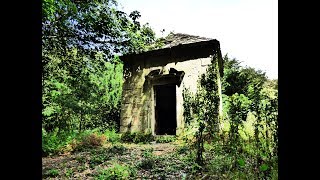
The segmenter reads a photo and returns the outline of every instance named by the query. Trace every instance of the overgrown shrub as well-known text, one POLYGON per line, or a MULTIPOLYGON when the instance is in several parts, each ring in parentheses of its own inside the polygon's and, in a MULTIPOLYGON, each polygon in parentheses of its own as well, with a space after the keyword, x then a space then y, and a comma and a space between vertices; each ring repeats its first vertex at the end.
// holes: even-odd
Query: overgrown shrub
POLYGON ((151 132, 131 132, 133 133, 129 132, 126 132, 121 135, 121 140, 122 142, 139 143, 148 143, 155 140, 154 139, 154 138, 151 132))
POLYGON ((181 160, 182 160, 184 164, 187 168, 188 171, 192 174, 196 173, 201 169, 203 168, 195 161, 196 157, 196 151, 193 149, 189 149, 187 154, 184 156, 182 156, 181 160))
POLYGON ((177 153, 180 154, 184 154, 188 152, 189 150, 190 152, 190 147, 189 147, 185 145, 181 146, 179 146, 176 150, 177 153))
POLYGON ((93 154, 90 159, 89 162, 89 164, 90 168, 94 169, 97 165, 101 164, 108 160, 109 158, 108 154, 104 153, 96 153, 98 154, 93 154))
POLYGON ((128 179, 130 176, 131 178, 136 176, 136 172, 134 168, 128 166, 117 164, 119 163, 114 163, 112 166, 107 169, 99 170, 95 178, 97 180, 104 180, 109 179, 107 180, 120 179, 128 179))
POLYGON ((112 146, 109 150, 109 152, 114 154, 114 153, 118 154, 122 154, 128 149, 121 144, 116 144, 112 146))
POLYGON ((51 169, 47 171, 44 175, 44 177, 55 177, 59 175, 59 170, 57 169, 51 169))
POLYGON ((67 150, 72 150, 73 147, 67 146, 73 142, 79 134, 75 131, 65 131, 59 132, 58 129, 55 129, 55 131, 49 133, 42 129, 42 154, 43 156, 54 155, 63 152, 67 150))
POLYGON ((190 121, 187 125, 176 138, 177 138, 177 140, 181 141, 187 144, 194 144, 196 140, 196 133, 199 127, 199 122, 196 120, 194 119, 190 121))
POLYGON ((118 134, 113 130, 108 130, 101 134, 98 129, 90 130, 86 130, 80 133, 76 130, 72 131, 63 131, 59 132, 57 128, 54 132, 47 133, 43 128, 42 130, 42 150, 43 156, 54 155, 60 153, 79 151, 90 148, 102 147, 104 143, 108 141, 108 142, 115 143, 120 141, 120 134, 118 134))
POLYGON ((80 142, 77 143, 76 148, 78 150, 93 148, 102 147, 104 143, 106 140, 106 136, 103 134, 99 134, 95 132, 95 133, 90 134, 83 136, 82 137, 80 141, 80 142))
POLYGON ((150 142, 154 140, 154 138, 151 132, 145 132, 147 133, 141 132, 137 132, 135 135, 135 136, 133 140, 134 143, 146 143, 150 142))
POLYGON ((183 139, 190 144, 195 144, 191 147, 197 152, 196 161, 201 162, 202 171, 205 167, 212 175, 223 174, 223 179, 267 179, 277 177, 277 155, 278 143, 277 132, 278 124, 277 120, 278 116, 278 105, 277 80, 268 80, 263 72, 249 67, 240 67, 239 62, 234 59, 230 61, 226 55, 224 58, 225 63, 224 76, 222 79, 222 86, 223 118, 218 119, 217 109, 219 100, 216 95, 218 88, 216 88, 218 78, 214 62, 207 70, 207 73, 199 78, 198 91, 193 95, 188 89, 184 89, 183 93, 184 103, 184 116, 188 131, 183 131, 183 139), (190 129, 196 129, 196 133, 191 133, 190 129), (203 145, 207 142, 212 143, 209 145, 203 145), (193 140, 196 136, 196 141, 193 140))
POLYGON ((72 169, 68 169, 65 171, 65 175, 67 178, 71 178, 72 177, 74 173, 72 169))
POLYGON ((133 141, 135 134, 136 133, 124 132, 123 135, 122 133, 120 138, 122 142, 133 142, 133 141))
POLYGON ((114 129, 110 130, 108 129, 104 132, 104 136, 105 135, 107 139, 105 139, 109 142, 113 143, 120 142, 121 137, 120 134, 116 133, 116 130, 114 129))
POLYGON ((175 136, 163 135, 165 136, 160 136, 156 137, 156 142, 159 143, 167 143, 176 141, 176 137, 175 136))
POLYGON ((150 149, 146 149, 142 154, 143 159, 139 162, 138 167, 142 168, 143 169, 152 169, 154 167, 155 163, 155 158, 153 154, 153 150, 151 147, 150 149))

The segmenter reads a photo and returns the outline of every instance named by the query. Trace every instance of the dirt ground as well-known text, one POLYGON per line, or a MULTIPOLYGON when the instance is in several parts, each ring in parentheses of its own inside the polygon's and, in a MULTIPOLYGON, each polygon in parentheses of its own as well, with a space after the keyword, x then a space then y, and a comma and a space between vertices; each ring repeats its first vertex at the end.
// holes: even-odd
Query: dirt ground
MULTIPOLYGON (((101 151, 93 153, 89 151, 71 153, 49 157, 43 157, 42 160, 43 179, 94 179, 94 175, 98 169, 103 169, 107 168, 112 165, 112 163, 116 162, 120 164, 131 165, 136 165, 142 158, 141 154, 147 149, 153 149, 153 155, 157 157, 165 156, 173 153, 177 149, 178 145, 174 143, 154 143, 148 144, 121 144, 126 150, 122 153, 112 153, 105 156, 109 157, 105 158, 103 149, 109 149, 112 145, 110 144, 103 147, 101 151), (53 177, 46 175, 54 169, 58 171, 59 174, 53 177), (94 156, 103 159, 96 164, 90 165, 90 162, 94 162, 93 160, 94 156)), ((139 169, 138 174, 139 179, 144 179, 153 173, 148 170, 139 169)))

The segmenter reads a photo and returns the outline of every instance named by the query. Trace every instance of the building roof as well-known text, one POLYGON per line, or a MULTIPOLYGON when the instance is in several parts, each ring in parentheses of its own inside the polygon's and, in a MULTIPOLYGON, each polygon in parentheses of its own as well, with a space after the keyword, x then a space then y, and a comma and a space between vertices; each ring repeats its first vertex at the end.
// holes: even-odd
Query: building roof
POLYGON ((214 40, 213 39, 204 37, 196 36, 187 34, 179 33, 171 33, 164 39, 164 43, 165 45, 161 48, 169 48, 174 46, 178 46, 178 45, 194 43, 204 41, 214 40))
POLYGON ((197 36, 179 33, 170 33, 164 40, 164 46, 158 49, 153 50, 139 53, 137 54, 133 53, 124 55, 120 57, 125 63, 132 60, 137 59, 141 59, 141 58, 145 59, 149 57, 162 56, 173 59, 180 58, 194 58, 192 59, 199 58, 203 58, 216 54, 218 57, 218 61, 220 69, 221 76, 223 76, 223 61, 220 48, 220 44, 218 40, 214 39, 197 36))

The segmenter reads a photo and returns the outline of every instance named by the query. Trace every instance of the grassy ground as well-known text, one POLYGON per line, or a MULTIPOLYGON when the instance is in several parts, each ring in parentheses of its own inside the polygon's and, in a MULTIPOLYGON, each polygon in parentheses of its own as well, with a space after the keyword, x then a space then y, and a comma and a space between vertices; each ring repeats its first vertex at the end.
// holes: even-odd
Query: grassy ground
POLYGON ((76 141, 67 140, 69 143, 54 142, 61 136, 52 135, 45 137, 47 145, 45 150, 51 150, 45 154, 50 155, 42 158, 43 168, 42 175, 43 179, 142 179, 278 179, 277 158, 272 161, 263 158, 258 167, 256 165, 256 161, 254 148, 245 143, 246 147, 243 151, 233 155, 223 146, 218 142, 209 144, 205 143, 205 151, 203 155, 205 163, 201 168, 195 161, 196 157, 196 153, 195 149, 190 147, 185 141, 170 137, 158 137, 152 140, 139 135, 132 137, 128 135, 122 135, 120 140, 119 136, 110 132, 106 135, 89 133, 76 141), (59 151, 52 151, 52 147, 61 147, 59 151), (123 141, 132 139, 137 142, 131 142, 123 141))
POLYGON ((43 179, 67 179, 71 178, 80 179, 109 179, 107 173, 113 174, 106 169, 114 169, 114 174, 119 173, 119 177, 123 175, 125 179, 182 179, 188 176, 188 172, 190 172, 190 166, 184 162, 188 152, 183 152, 183 147, 173 142, 169 143, 136 144, 121 143, 113 145, 111 144, 107 144, 102 147, 94 149, 88 149, 70 154, 58 155, 50 157, 43 157, 43 179))

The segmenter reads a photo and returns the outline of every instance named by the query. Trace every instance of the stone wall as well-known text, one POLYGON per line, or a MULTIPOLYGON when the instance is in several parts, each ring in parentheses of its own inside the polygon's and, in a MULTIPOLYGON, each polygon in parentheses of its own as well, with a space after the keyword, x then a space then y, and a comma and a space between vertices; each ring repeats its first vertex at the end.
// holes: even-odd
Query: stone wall
POLYGON ((197 89, 197 81, 200 75, 204 73, 211 62, 211 57, 187 60, 180 60, 178 59, 174 60, 163 57, 155 57, 147 59, 134 59, 124 62, 124 78, 121 113, 120 120, 120 132, 132 131, 130 132, 139 131, 146 131, 151 130, 154 135, 154 125, 155 121, 154 114, 154 98, 153 83, 146 81, 145 76, 149 74, 153 70, 160 69, 167 72, 171 67, 179 71, 184 71, 185 73, 184 77, 180 86, 176 86, 177 120, 177 135, 184 126, 183 117, 183 102, 182 91, 184 87, 188 88, 195 93, 197 89))

